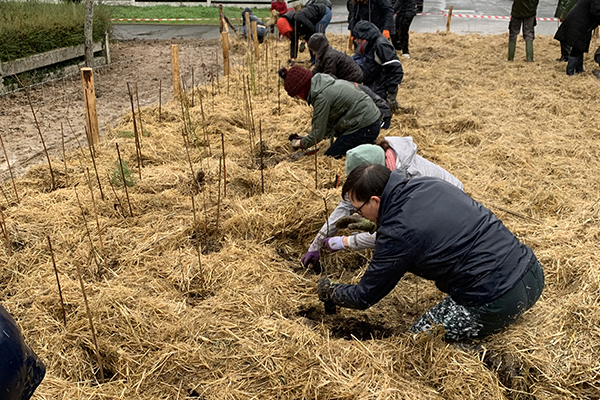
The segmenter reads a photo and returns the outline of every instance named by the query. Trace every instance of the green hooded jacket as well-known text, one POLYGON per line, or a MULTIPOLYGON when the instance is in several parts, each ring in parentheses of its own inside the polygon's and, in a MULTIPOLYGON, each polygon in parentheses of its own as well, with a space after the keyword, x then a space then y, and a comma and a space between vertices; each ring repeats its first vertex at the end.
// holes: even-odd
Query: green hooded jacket
POLYGON ((327 137, 337 137, 353 133, 376 122, 380 115, 380 111, 370 97, 352 83, 342 80, 336 80, 331 75, 316 73, 311 80, 311 87, 307 99, 308 104, 313 106, 312 128, 310 134, 302 139, 302 147, 307 148, 321 141, 327 137))
POLYGON ((577 0, 559 0, 557 6, 556 11, 554 16, 555 18, 564 19, 569 12, 577 2, 577 0))
POLYGON ((513 5, 511 11, 511 17, 516 18, 527 18, 536 16, 537 9, 539 0, 513 0, 513 5))

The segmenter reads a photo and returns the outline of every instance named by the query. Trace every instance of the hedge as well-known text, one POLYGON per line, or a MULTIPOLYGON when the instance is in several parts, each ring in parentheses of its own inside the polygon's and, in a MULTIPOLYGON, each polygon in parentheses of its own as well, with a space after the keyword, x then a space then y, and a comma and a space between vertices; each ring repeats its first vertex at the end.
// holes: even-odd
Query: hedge
MULTIPOLYGON (((32 2, 10 2, 0 1, 0 61, 5 62, 58 48, 79 45, 84 43, 84 18, 85 12, 83 4, 69 3, 55 4, 32 2)), ((110 29, 110 8, 97 4, 94 8, 94 28, 93 33, 94 41, 102 40, 106 31, 110 29)))

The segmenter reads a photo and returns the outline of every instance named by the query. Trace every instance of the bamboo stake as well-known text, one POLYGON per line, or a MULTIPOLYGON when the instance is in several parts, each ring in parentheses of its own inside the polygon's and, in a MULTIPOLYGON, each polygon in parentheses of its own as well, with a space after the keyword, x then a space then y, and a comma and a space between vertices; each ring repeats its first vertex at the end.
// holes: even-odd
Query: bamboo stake
POLYGON ((52 190, 56 189, 54 174, 49 156, 41 130, 33 106, 28 89, 25 90, 27 96, 30 107, 32 111, 35 123, 43 146, 44 152, 46 156, 51 176, 51 180, 52 190))
POLYGON ((89 188, 92 201, 94 214, 97 226, 97 230, 100 244, 100 248, 101 254, 103 258, 105 269, 108 270, 108 267, 106 259, 106 253, 104 249, 103 241, 102 237, 102 233, 99 221, 97 209, 90 178, 89 173, 89 168, 86 168, 86 176, 88 187, 89 188))
POLYGON ((260 160, 261 182, 261 193, 264 194, 264 165, 263 158, 264 148, 264 144, 262 138, 262 120, 259 120, 259 132, 260 160))
POLYGON ((88 147, 92 161, 100 191, 102 200, 104 201, 105 200, 103 192, 101 183, 97 169, 95 158, 95 155, 93 151, 93 147, 89 144, 88 147))
POLYGON ((112 182, 110 176, 107 171, 107 175, 108 181, 115 197, 116 198, 120 208, 123 218, 127 218, 126 217, 122 203, 116 192, 116 191, 112 182))
POLYGON ((221 131, 222 152, 223 166, 223 180, 224 178, 223 191, 224 192, 223 196, 226 197, 227 194, 226 189, 227 184, 226 163, 226 155, 225 148, 224 133, 225 132, 221 131))
POLYGON ((134 217, 128 193, 127 185, 123 168, 122 161, 119 148, 118 143, 116 143, 115 142, 118 155, 119 165, 123 182, 124 187, 126 194, 127 201, 131 217, 134 217))
POLYGON ((142 179, 141 174, 141 151, 139 146, 139 142, 135 111, 134 107, 133 96, 130 88, 129 83, 127 83, 128 93, 129 93, 130 101, 132 112, 132 117, 134 130, 135 144, 138 169, 140 181, 142 179))
POLYGON ((179 58, 178 45, 172 43, 171 48, 171 62, 172 66, 173 88, 173 93, 174 97, 179 97, 181 90, 180 76, 179 63, 179 58))
POLYGON ((1 134, 0 137, 0 142, 2 146, 5 158, 11 178, 11 179, 15 193, 16 198, 18 204, 20 201, 18 194, 14 177, 10 163, 4 143, 1 134))
POLYGON ((161 118, 162 100, 162 79, 160 79, 159 82, 159 122, 161 122, 161 118))
POLYGON ((53 250, 50 238, 50 236, 47 236, 47 239, 50 253, 56 278, 60 298, 63 317, 63 321, 66 328, 67 325, 66 314, 63 297, 60 282, 57 268, 56 264, 53 250))
POLYGON ((94 326, 90 308, 88 302, 82 277, 79 265, 77 262, 75 263, 80 284, 83 296, 87 314, 90 326, 92 333, 93 340, 96 350, 96 354, 97 362, 99 367, 101 383, 105 381, 102 361, 97 340, 94 326))
POLYGON ((5 219, 4 214, 1 209, 0 211, 0 215, 2 219, 0 223, 0 227, 2 231, 4 237, 6 241, 9 257, 13 255, 12 248, 12 244, 9 238, 8 233, 8 228, 5 219))
POLYGON ((63 124, 61 121, 61 135, 62 149, 63 161, 65 170, 65 174, 66 184, 68 187, 68 171, 66 159, 65 142, 64 131, 63 124))
MULTIPOLYGON (((138 89, 138 84, 137 82, 135 83, 136 99, 137 103, 138 115, 140 127, 139 138, 138 136, 139 143, 140 153, 141 155, 141 148, 142 144, 141 143, 144 133, 142 118, 142 114, 139 100, 138 89)), ((141 160, 142 162, 142 168, 143 166, 143 160, 141 160)))
POLYGON ((216 224, 216 228, 218 232, 219 230, 220 208, 221 196, 221 167, 222 159, 223 158, 219 157, 219 163, 218 182, 217 207, 216 224))
POLYGON ((192 109, 194 107, 195 87, 194 71, 194 67, 193 66, 191 71, 192 81, 192 98, 191 105, 192 109))
POLYGON ((204 275, 202 263, 201 258, 201 248, 200 235, 198 231, 198 225, 197 216, 194 198, 193 193, 191 196, 193 213, 194 223, 194 232, 196 240, 196 248, 198 259, 200 272, 200 276, 202 276, 202 286, 204 290, 206 287, 206 279, 204 275))

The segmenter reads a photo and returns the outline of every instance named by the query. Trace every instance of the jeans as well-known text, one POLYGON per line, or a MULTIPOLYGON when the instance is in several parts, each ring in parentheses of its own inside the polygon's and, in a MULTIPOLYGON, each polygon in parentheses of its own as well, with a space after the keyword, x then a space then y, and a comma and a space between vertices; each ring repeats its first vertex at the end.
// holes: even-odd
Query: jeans
POLYGON ((353 133, 340 136, 329 148, 324 155, 339 159, 345 156, 347 151, 362 144, 374 144, 379 134, 381 126, 381 121, 379 117, 376 122, 353 133))
POLYGON ((326 12, 322 19, 316 24, 315 29, 316 29, 315 33, 325 33, 326 29, 330 23, 330 22, 332 18, 332 14, 331 10, 327 7, 326 8, 326 12))

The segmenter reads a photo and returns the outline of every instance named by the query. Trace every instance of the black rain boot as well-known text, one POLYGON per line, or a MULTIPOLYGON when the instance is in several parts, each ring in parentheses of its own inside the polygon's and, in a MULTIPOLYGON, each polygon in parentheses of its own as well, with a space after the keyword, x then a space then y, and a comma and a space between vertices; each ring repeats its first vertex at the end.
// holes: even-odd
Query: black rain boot
POLYGON ((578 56, 576 67, 575 65, 575 73, 581 73, 586 72, 583 68, 583 64, 584 58, 582 54, 579 58, 578 56))
POLYGON ((570 76, 574 75, 575 73, 576 66, 578 61, 578 57, 575 57, 569 56, 566 68, 566 74, 570 76))

